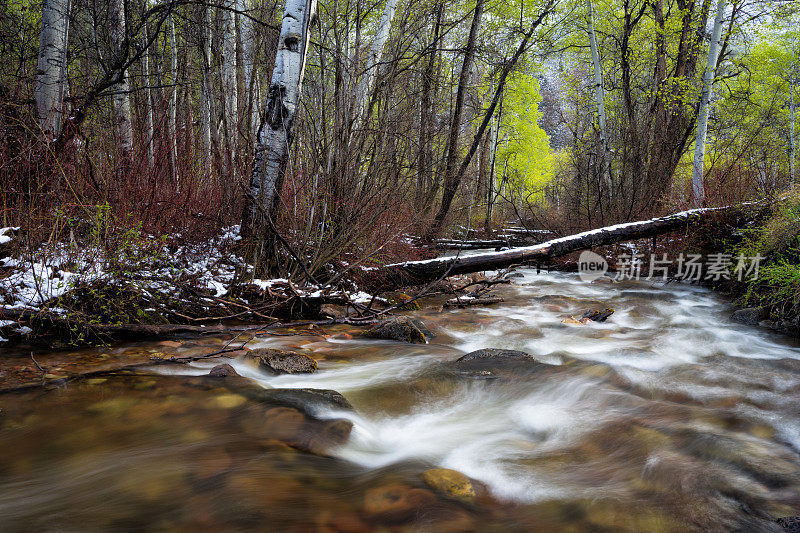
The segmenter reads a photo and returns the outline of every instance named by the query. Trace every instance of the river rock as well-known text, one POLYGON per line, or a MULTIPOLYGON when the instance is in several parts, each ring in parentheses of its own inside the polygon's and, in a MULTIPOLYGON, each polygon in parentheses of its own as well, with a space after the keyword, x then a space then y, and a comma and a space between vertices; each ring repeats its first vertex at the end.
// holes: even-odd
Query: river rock
POLYGON ((390 340, 394 340, 403 342, 424 344, 427 343, 424 327, 420 322, 407 317, 402 316, 386 320, 380 322, 371 328, 363 332, 363 336, 371 338, 390 340))
POLYGON ((505 279, 522 278, 524 278, 524 274, 523 274, 519 272, 512 272, 504 276, 505 279))
POLYGON ((315 416, 323 411, 338 410, 353 410, 352 406, 346 398, 336 391, 323 389, 260 389, 257 400, 295 408, 311 416, 315 416))
POLYGON ((455 470, 442 468, 437 468, 424 471, 421 476, 424 482, 435 491, 448 497, 467 503, 471 503, 475 500, 476 492, 470 479, 465 475, 455 470))
POLYGON ((260 348, 252 350, 246 354, 246 358, 252 360, 256 361, 261 368, 276 374, 311 373, 317 370, 317 364, 315 360, 307 355, 297 352, 287 351, 265 348, 260 348))
POLYGON ((352 421, 344 419, 334 419, 336 420, 316 421, 310 426, 312 431, 307 442, 307 447, 309 451, 321 455, 326 455, 330 448, 346 444, 349 439, 353 426, 352 421))
POLYGON ((457 359, 456 362, 464 362, 480 360, 504 360, 508 359, 519 360, 526 360, 537 361, 534 357, 525 352, 514 350, 491 348, 487 348, 471 352, 457 359))
POLYGON ((785 517, 776 519, 775 522, 779 525, 786 531, 790 533, 800 533, 800 516, 795 516, 793 517, 785 517))
POLYGON ((758 325, 762 319, 766 318, 763 308, 757 307, 751 307, 737 310, 732 314, 731 319, 734 321, 749 325, 758 325))
POLYGON ((460 374, 482 379, 511 378, 539 371, 552 366, 538 361, 531 355, 523 351, 492 348, 487 348, 468 353, 450 364, 460 374))
POLYGON ((215 377, 223 377, 238 376, 238 374, 233 367, 229 364, 225 363, 226 364, 222 364, 214 366, 209 373, 208 376, 215 377))
POLYGON ((437 502, 436 496, 430 491, 425 489, 413 488, 407 485, 399 484, 379 487, 368 490, 364 497, 363 508, 364 514, 369 520, 388 523, 400 523, 410 520, 423 513, 437 502))

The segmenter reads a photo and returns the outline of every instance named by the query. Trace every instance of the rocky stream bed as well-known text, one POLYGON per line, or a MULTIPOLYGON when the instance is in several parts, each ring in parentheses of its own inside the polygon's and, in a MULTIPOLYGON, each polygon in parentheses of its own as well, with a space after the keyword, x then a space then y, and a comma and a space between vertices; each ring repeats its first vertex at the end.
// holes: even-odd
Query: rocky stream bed
POLYGON ((775 519, 800 515, 800 342, 729 320, 733 308, 708 290, 681 284, 656 285, 643 282, 588 284, 571 274, 541 274, 521 268, 522 276, 494 291, 506 301, 487 306, 442 310, 443 298, 424 301, 422 310, 410 314, 425 325, 424 344, 363 337, 363 329, 345 325, 275 330, 247 342, 248 354, 238 350, 188 364, 163 364, 171 357, 190 357, 219 351, 232 337, 212 336, 59 351, 6 348, 0 361, 3 388, 31 386, 0 394, 0 528, 4 531, 375 531, 786 531, 775 519), (561 322, 590 308, 615 310, 606 322, 561 322), (160 364, 104 375, 103 369, 157 360, 160 364), (269 365, 310 370, 314 373, 272 373, 269 365), (294 351, 301 357, 291 363, 269 350, 294 351), (514 351, 473 354, 484 348, 514 351), (83 379, 66 379, 83 372, 95 372, 83 379))

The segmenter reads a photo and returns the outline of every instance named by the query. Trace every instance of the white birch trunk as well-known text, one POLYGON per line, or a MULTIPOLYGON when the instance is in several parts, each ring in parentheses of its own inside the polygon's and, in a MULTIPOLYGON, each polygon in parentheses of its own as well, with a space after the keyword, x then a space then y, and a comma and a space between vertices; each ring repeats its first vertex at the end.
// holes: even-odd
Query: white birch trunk
MULTIPOLYGON (((244 95, 240 95, 241 111, 246 114, 244 118, 248 126, 251 135, 256 136, 259 121, 258 108, 258 81, 255 75, 256 51, 256 35, 253 20, 242 14, 238 14, 241 50, 244 95)), ((246 13, 250 13, 250 6, 248 0, 236 0, 237 10, 246 13)))
POLYGON ((266 216, 275 216, 289 149, 292 139, 292 128, 298 108, 310 34, 309 27, 317 5, 316 0, 286 0, 282 21, 277 53, 266 106, 266 121, 255 150, 255 158, 243 221, 243 233, 250 234, 264 223, 266 216))
MULTIPOLYGON (((130 98, 130 84, 127 71, 122 71, 120 75, 122 80, 113 87, 114 94, 113 98, 118 147, 120 157, 126 170, 132 154, 133 146, 133 137, 130 98)), ((125 0, 112 0, 109 4, 109 13, 111 20, 111 35, 115 57, 119 59, 126 53, 125 46, 126 35, 125 0)))
POLYGON ((170 148, 170 163, 172 180, 177 187, 179 183, 178 166, 177 135, 176 129, 177 115, 177 41, 174 20, 174 16, 170 15, 169 19, 170 29, 171 48, 170 52, 171 92, 168 107, 168 140, 170 148))
POLYGON ((709 110, 709 104, 713 87, 713 83, 718 56, 721 33, 726 0, 718 0, 717 9, 713 27, 706 68, 703 78, 702 92, 698 116, 692 179, 692 191, 693 203, 694 207, 700 207, 705 199, 704 184, 704 159, 709 110))
POLYGON ((354 111, 352 119, 351 133, 359 128, 367 109, 377 75, 378 69, 385 45, 389 36, 398 0, 387 0, 385 9, 379 23, 371 49, 368 56, 365 70, 356 89, 354 111))
MULTIPOLYGON (((143 66, 144 80, 146 88, 145 93, 145 130, 146 140, 145 138, 146 153, 149 169, 153 170, 155 166, 154 133, 154 118, 152 100, 151 80, 150 59, 150 47, 148 47, 143 57, 143 66)), ((149 42, 149 34, 145 27, 145 44, 149 42)))
POLYGON ((206 176, 210 176, 212 169, 213 152, 212 137, 212 108, 211 85, 211 69, 210 65, 211 51, 211 41, 210 26, 211 18, 209 15, 211 8, 206 5, 199 8, 202 9, 201 23, 202 27, 202 48, 201 52, 202 58, 201 97, 200 124, 201 134, 203 145, 203 166, 206 176))
POLYGON ((610 198, 613 193, 612 182, 610 168, 610 151, 605 108, 604 105, 604 94, 602 70, 594 25, 592 0, 586 0, 587 6, 587 16, 589 39, 594 71, 595 94, 598 116, 601 148, 600 163, 601 173, 608 189, 608 194, 610 198))
POLYGON ((40 127, 46 139, 50 142, 59 135, 64 116, 64 101, 67 90, 66 76, 67 72, 66 57, 68 40, 70 0, 43 0, 35 96, 40 127))
POLYGON ((234 13, 227 9, 223 9, 222 14, 223 47, 222 64, 222 71, 224 93, 227 148, 226 161, 228 165, 227 171, 235 183, 237 179, 236 153, 238 146, 238 93, 236 47, 236 27, 234 13))

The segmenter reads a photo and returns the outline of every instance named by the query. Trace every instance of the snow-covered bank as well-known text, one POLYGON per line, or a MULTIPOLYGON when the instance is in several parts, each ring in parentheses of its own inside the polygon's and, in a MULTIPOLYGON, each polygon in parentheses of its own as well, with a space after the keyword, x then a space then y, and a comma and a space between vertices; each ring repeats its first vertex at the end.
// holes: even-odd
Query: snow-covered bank
POLYGON ((140 235, 128 245, 118 246, 110 253, 100 246, 78 246, 67 243, 57 243, 32 250, 12 241, 14 228, 3 228, 0 232, 9 255, 0 258, 0 334, 3 342, 10 338, 28 335, 32 330, 20 316, 34 317, 43 315, 86 324, 131 323, 199 323, 217 319, 259 319, 281 313, 280 302, 302 299, 318 303, 325 299, 339 299, 345 302, 368 303, 373 296, 356 290, 351 291, 293 284, 288 279, 262 279, 253 277, 253 267, 245 262, 236 246, 241 239, 238 226, 232 226, 208 242, 178 245, 153 237, 140 235))

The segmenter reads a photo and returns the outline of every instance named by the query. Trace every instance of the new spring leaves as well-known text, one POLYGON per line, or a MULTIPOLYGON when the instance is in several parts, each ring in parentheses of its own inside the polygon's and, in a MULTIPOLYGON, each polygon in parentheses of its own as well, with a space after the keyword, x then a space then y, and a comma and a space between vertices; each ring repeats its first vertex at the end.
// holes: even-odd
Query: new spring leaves
MULTIPOLYGON (((682 254, 670 259, 667 254, 650 254, 648 265, 643 261, 645 255, 637 253, 617 255, 615 280, 660 279, 667 282, 671 271, 675 273, 670 277, 687 281, 716 281, 736 279, 742 281, 747 279, 754 280, 758 278, 760 262, 763 258, 760 254, 749 256, 718 253, 703 256, 699 254, 682 254)), ((602 256, 587 250, 580 254, 578 262, 578 272, 581 279, 589 282, 603 277, 608 270, 608 263, 602 256)))

